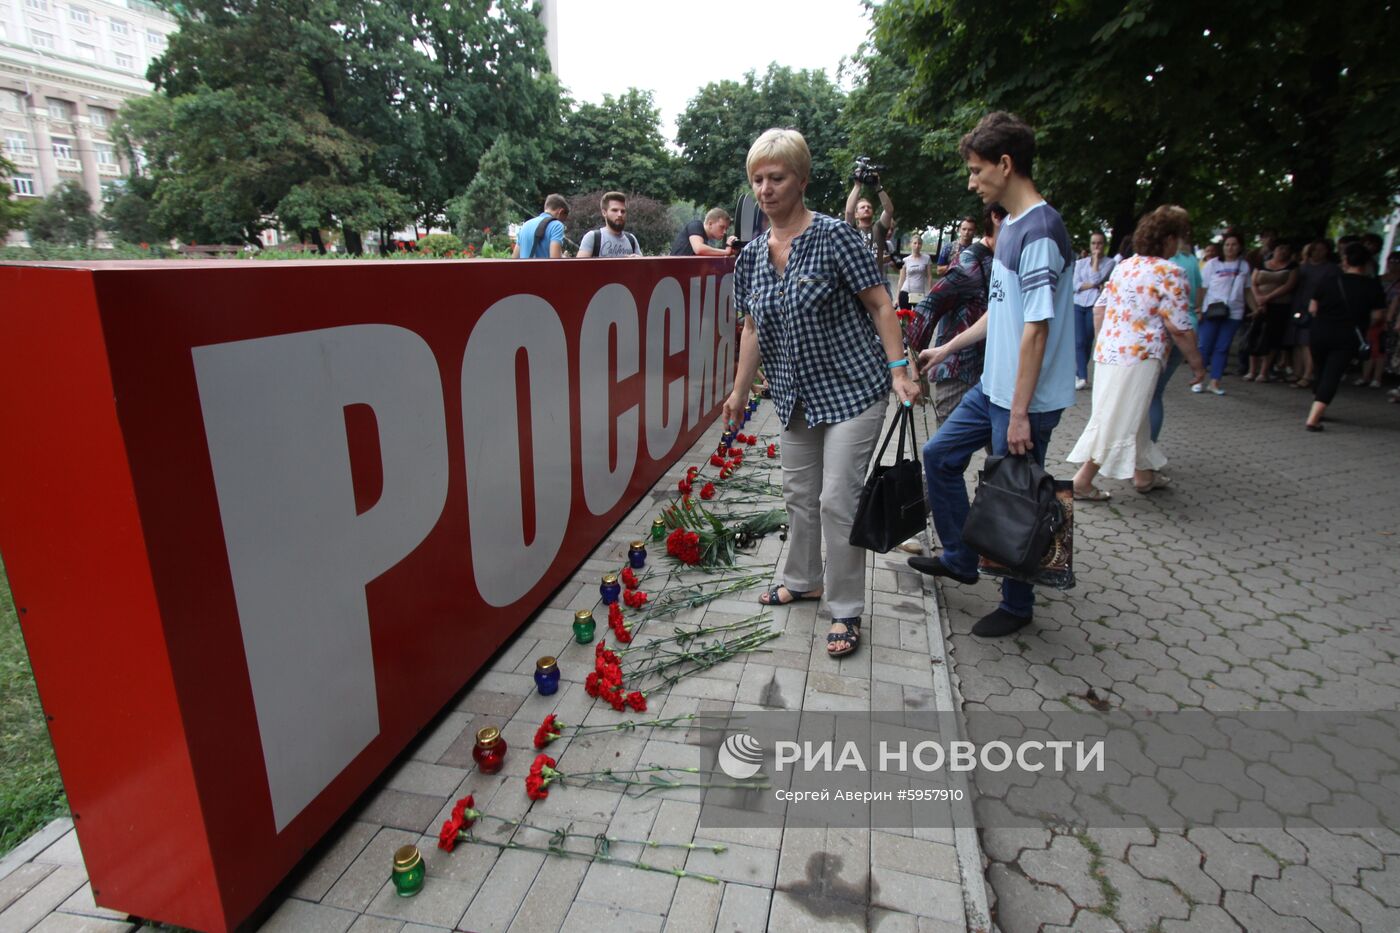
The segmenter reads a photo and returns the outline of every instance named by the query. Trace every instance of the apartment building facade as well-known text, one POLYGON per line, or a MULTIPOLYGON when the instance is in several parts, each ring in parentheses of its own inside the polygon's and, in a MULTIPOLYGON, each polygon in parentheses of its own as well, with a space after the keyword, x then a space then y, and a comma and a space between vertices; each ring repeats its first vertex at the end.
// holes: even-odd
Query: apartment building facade
POLYGON ((9 180, 15 198, 42 198, 66 180, 80 181, 99 210, 107 188, 123 180, 131 169, 115 146, 111 133, 114 117, 124 101, 153 91, 144 76, 150 60, 161 54, 176 23, 168 14, 145 0, 0 0, 0 154, 15 167, 9 180))

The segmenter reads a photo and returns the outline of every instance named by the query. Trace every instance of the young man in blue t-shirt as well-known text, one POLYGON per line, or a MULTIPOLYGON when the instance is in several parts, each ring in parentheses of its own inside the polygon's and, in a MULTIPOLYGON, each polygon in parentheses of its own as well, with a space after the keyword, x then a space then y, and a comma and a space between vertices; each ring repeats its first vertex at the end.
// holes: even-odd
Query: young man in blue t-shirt
POLYGON ((512 258, 562 258, 566 231, 564 222, 570 213, 567 201, 560 194, 549 194, 545 200, 543 213, 524 223, 520 228, 512 248, 512 258), (547 225, 544 229, 540 229, 541 224, 547 225))
MULTIPOLYGON (((1060 215, 1042 199, 1032 180, 1035 139, 1031 128, 1013 115, 998 111, 985 116, 959 144, 970 174, 969 187, 987 204, 999 201, 1009 212, 999 230, 992 265, 987 312, 978 322, 948 343, 919 354, 920 371, 930 371, 947 356, 983 339, 987 345, 981 383, 972 388, 922 451, 934 526, 944 549, 938 557, 912 557, 909 564, 922 572, 967 584, 977 582, 978 555, 962 545, 962 527, 970 510, 963 476, 973 454, 990 441, 994 454, 1030 454, 1043 466, 1050 438, 1064 409, 1074 404, 1073 249, 1060 215)), ((1007 636, 1032 621, 1033 586, 1004 578, 1000 607, 977 622, 972 634, 987 637, 1007 636)))

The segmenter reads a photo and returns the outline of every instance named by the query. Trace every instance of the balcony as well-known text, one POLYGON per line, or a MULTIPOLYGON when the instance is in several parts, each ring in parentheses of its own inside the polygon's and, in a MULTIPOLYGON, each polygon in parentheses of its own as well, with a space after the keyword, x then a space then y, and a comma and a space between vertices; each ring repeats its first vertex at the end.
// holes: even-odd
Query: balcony
POLYGON ((100 175, 105 176, 119 177, 121 174, 120 166, 115 163, 98 163, 98 171, 100 175))
POLYGON ((33 166, 37 165, 37 158, 29 151, 13 152, 6 150, 3 154, 4 158, 16 166, 33 166))
POLYGON ((56 167, 59 171, 63 171, 81 173, 81 164, 79 159, 55 157, 55 163, 56 167))

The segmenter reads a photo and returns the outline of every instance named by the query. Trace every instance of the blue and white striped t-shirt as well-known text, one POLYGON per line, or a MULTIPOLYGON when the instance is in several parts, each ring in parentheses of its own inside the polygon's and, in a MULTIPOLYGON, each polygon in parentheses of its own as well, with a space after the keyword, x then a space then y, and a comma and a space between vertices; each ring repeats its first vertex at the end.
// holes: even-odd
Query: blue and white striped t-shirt
POLYGON ((982 378, 983 391, 992 403, 1006 409, 1012 408, 1024 323, 1049 320, 1049 330, 1039 378, 1028 410, 1032 412, 1060 411, 1075 403, 1074 377, 1073 274, 1074 258, 1070 238, 1058 212, 1042 201, 1014 218, 1008 216, 1001 225, 996 241, 989 290, 986 354, 982 378))

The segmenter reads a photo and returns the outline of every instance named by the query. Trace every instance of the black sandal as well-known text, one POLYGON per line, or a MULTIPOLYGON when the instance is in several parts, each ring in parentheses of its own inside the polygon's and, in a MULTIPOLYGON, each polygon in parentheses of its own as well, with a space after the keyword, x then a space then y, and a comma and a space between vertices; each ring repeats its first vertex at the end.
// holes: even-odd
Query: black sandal
POLYGON ((811 600, 819 600, 821 596, 820 592, 814 591, 799 592, 783 584, 779 584, 774 586, 768 591, 760 596, 759 603, 766 606, 785 606, 798 601, 811 600), (787 601, 782 601, 779 593, 779 589, 787 589, 793 598, 787 601))
POLYGON ((832 624, 843 624, 846 628, 846 632, 828 632, 827 636, 828 652, 829 657, 837 658, 846 656, 855 652, 859 646, 861 634, 860 630, 861 622, 859 617, 842 619, 833 619, 832 624), (832 650, 831 645, 837 642, 846 642, 849 646, 843 650, 832 650))

